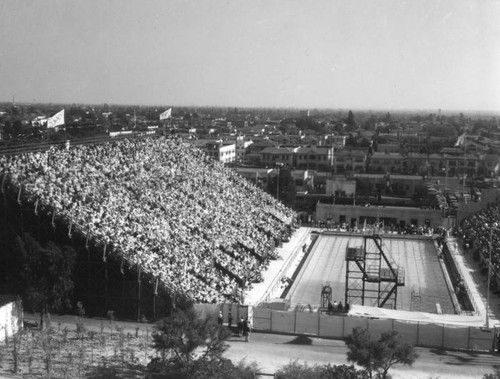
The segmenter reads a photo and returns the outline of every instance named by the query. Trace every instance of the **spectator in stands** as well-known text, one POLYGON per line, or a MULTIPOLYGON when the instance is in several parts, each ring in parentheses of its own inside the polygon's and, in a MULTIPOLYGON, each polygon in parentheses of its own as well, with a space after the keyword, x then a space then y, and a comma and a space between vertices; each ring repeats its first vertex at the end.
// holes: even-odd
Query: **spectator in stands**
MULTIPOLYGON (((494 230, 491 232, 490 226, 499 221, 500 219, 500 204, 493 204, 486 209, 480 211, 469 217, 465 218, 460 226, 454 229, 453 234, 464 242, 469 244, 469 249, 475 252, 478 258, 484 257, 482 260, 489 259, 490 237, 492 238, 492 246, 499 246, 500 242, 500 232, 494 230)), ((492 253, 492 264, 496 271, 500 273, 500 255, 497 249, 493 249, 492 253)), ((495 285, 494 281, 492 281, 492 285, 495 285)))

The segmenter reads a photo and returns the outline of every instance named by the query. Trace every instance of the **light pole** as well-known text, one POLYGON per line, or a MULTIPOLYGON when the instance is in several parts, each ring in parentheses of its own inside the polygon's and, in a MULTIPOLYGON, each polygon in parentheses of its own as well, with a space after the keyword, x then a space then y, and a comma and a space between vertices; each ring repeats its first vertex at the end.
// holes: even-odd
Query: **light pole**
POLYGON ((276 199, 279 200, 279 179, 280 173, 280 169, 278 166, 277 171, 277 188, 276 199))
POLYGON ((487 276, 488 274, 487 283, 487 294, 486 315, 486 328, 489 329, 489 311, 490 293, 491 261, 492 257, 493 243, 493 230, 497 230, 498 224, 494 223, 490 225, 489 251, 488 267, 487 276))

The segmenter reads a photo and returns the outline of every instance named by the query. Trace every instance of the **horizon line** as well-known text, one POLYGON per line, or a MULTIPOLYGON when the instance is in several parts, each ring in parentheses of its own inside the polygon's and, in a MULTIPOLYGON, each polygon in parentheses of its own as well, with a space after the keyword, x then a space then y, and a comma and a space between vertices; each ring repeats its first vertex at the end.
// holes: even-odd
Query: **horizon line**
POLYGON ((127 106, 150 107, 161 107, 172 108, 176 107, 183 108, 221 108, 258 109, 264 109, 287 110, 285 109, 304 111, 349 111, 347 110, 368 112, 372 111, 377 112, 426 112, 437 113, 441 112, 452 113, 478 113, 495 114, 500 115, 500 110, 482 109, 471 109, 433 108, 409 108, 369 107, 350 107, 346 106, 338 107, 329 107, 283 106, 276 106, 256 105, 252 106, 230 105, 190 104, 186 105, 176 104, 172 104, 166 105, 162 104, 132 103, 84 102, 58 102, 54 101, 44 102, 0 100, 0 104, 39 105, 64 105, 68 106, 75 105, 102 105, 106 104, 110 106, 127 106))

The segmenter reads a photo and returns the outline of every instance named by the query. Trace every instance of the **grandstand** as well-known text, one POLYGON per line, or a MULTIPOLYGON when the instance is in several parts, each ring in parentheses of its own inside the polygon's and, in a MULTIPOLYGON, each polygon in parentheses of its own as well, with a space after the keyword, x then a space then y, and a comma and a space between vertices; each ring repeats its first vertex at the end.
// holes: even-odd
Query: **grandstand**
POLYGON ((182 140, 161 137, 136 140, 124 140, 65 148, 50 147, 47 151, 0 157, 1 190, 4 196, 3 210, 21 230, 30 230, 43 239, 57 238, 58 243, 72 242, 79 253, 77 295, 85 299, 87 309, 94 309, 94 315, 104 315, 108 309, 118 310, 115 314, 135 318, 160 316, 157 311, 141 305, 146 287, 155 304, 162 293, 169 298, 177 296, 199 302, 241 301, 241 291, 252 282, 258 282, 270 259, 276 258, 276 246, 292 233, 293 212, 253 185, 182 140))

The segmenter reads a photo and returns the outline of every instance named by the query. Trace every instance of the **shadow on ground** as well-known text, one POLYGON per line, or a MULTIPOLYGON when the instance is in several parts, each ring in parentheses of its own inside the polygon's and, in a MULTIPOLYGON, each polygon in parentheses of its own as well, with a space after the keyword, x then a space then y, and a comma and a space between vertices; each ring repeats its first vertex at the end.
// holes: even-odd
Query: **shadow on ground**
POLYGON ((290 341, 283 343, 285 344, 304 345, 312 345, 313 342, 312 339, 306 336, 297 336, 297 337, 290 341))

